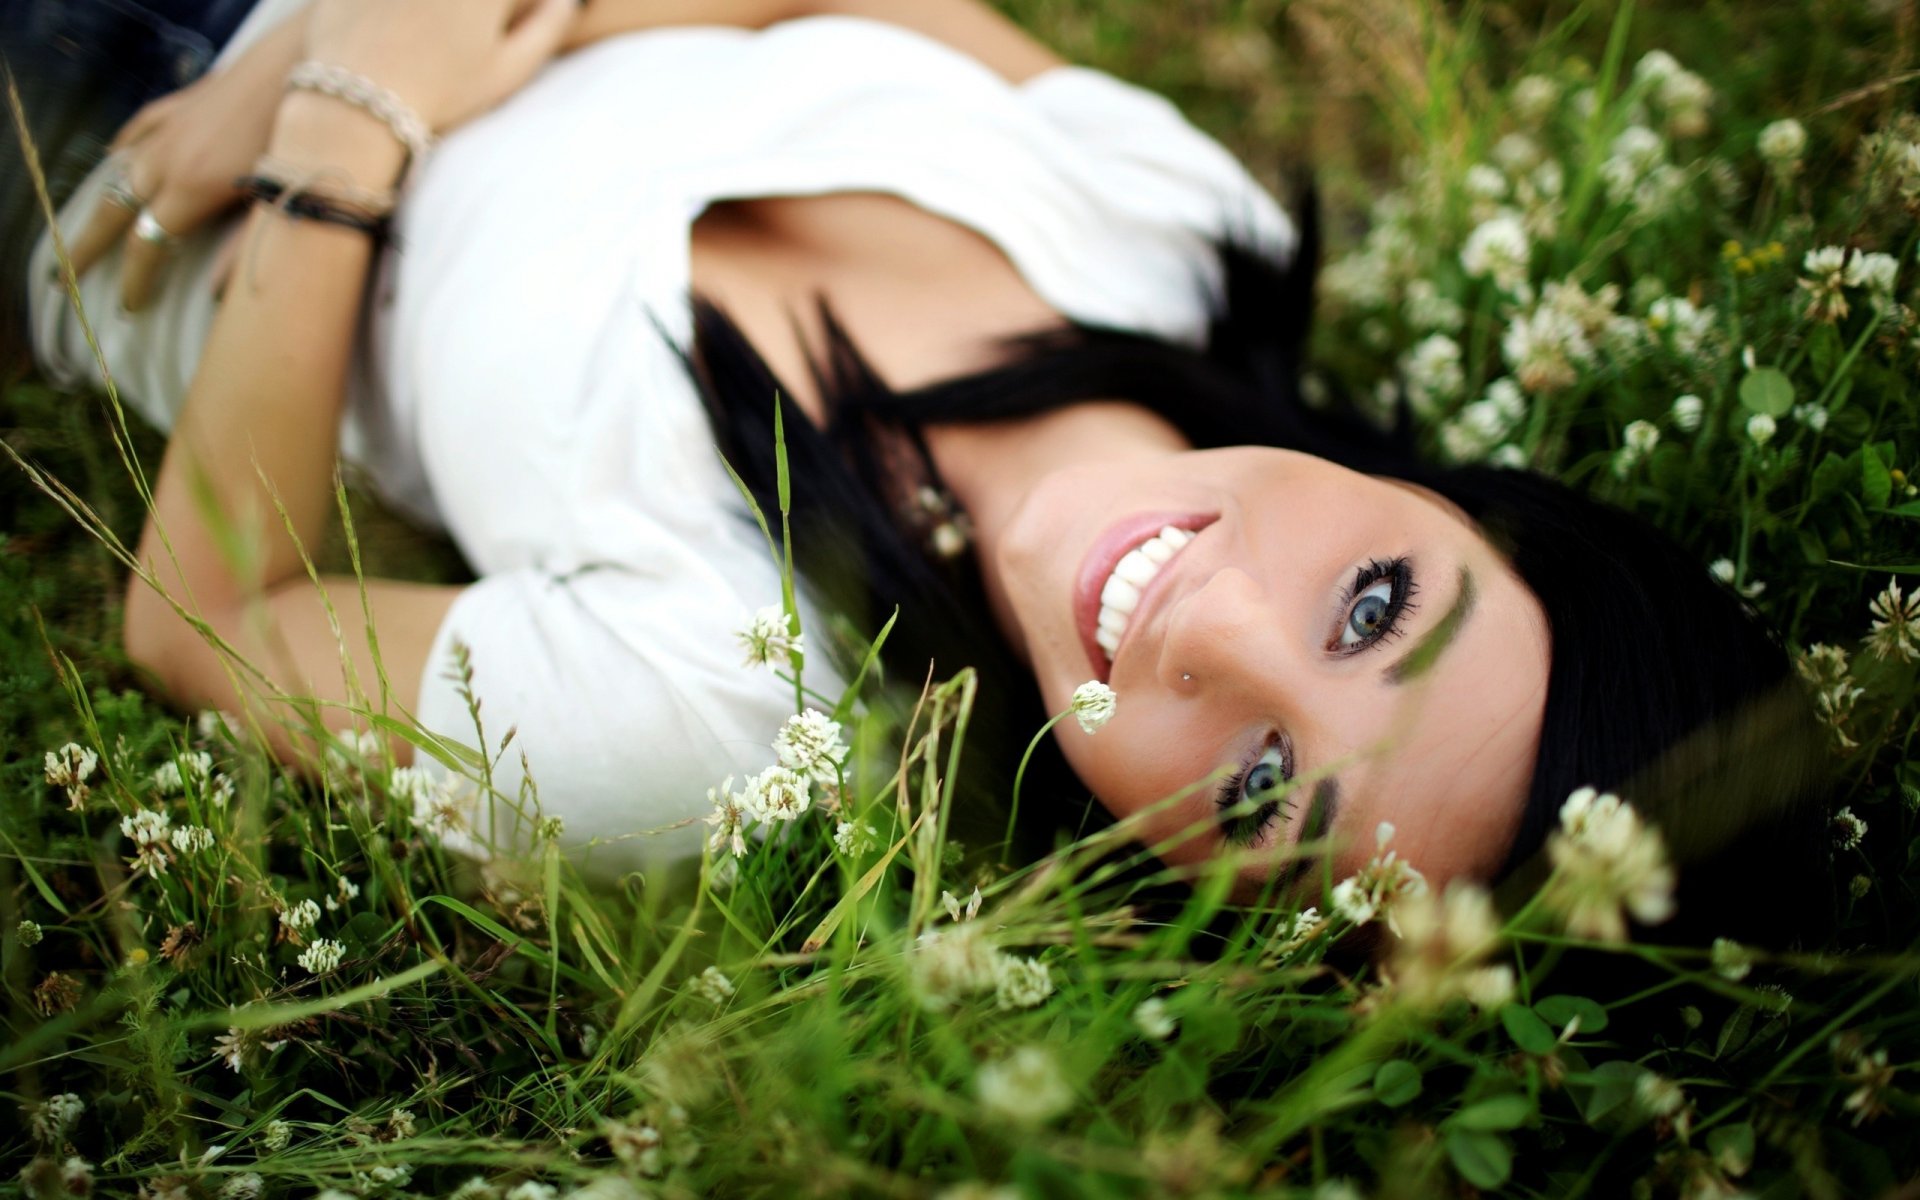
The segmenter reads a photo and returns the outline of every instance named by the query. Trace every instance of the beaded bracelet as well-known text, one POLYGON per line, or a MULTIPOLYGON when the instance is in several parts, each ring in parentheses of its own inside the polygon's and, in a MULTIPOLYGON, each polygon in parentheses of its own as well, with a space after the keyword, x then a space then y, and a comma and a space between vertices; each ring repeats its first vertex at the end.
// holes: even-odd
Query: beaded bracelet
POLYGON ((292 218, 311 220, 351 229, 370 235, 378 244, 387 241, 390 229, 390 218, 357 212, 313 193, 289 189, 288 185, 279 181, 255 175, 242 177, 235 181, 235 188, 251 200, 264 203, 292 218))

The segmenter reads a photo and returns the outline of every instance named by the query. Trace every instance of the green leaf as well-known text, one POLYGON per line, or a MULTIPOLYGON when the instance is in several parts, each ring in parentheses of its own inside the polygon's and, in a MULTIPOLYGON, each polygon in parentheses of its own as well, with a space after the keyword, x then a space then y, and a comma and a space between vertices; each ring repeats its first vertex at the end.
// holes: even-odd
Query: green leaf
POLYGON ((1841 353, 1840 340, 1836 329, 1831 325, 1822 323, 1816 325, 1808 341, 1808 351, 1815 378, 1825 381, 1831 377, 1841 353))
POLYGON ((1707 1149, 1719 1167, 1729 1175, 1736 1177, 1743 1175, 1751 1166, 1754 1158, 1755 1132, 1751 1123, 1742 1123, 1715 1127, 1708 1132, 1706 1140, 1707 1149))
POLYGON ((1749 372, 1739 386, 1738 393, 1741 404, 1751 412, 1777 418, 1786 415, 1792 408, 1795 392, 1791 380, 1778 368, 1762 367, 1749 372))
POLYGON ((1810 486, 1810 499, 1817 501, 1838 492, 1843 486, 1849 460, 1829 450, 1812 472, 1810 486))
POLYGON ((1867 506, 1877 508, 1885 508, 1891 499, 1892 483, 1890 469, 1874 446, 1869 444, 1861 446, 1862 493, 1867 506))
POLYGON ((1608 1023, 1607 1011, 1596 1002, 1586 997, 1570 995, 1551 995, 1543 998, 1534 1004, 1533 1009, 1546 1023, 1557 1031, 1564 1029, 1570 1020, 1579 1017, 1577 1035, 1591 1035, 1605 1029, 1608 1023))
POLYGON ((1808 563, 1817 566, 1824 566, 1829 558, 1825 544, 1815 532, 1803 528, 1797 532, 1797 538, 1802 555, 1808 563))
POLYGON ((1533 1054, 1548 1054, 1554 1049, 1556 1042, 1554 1030, 1533 1010, 1522 1005, 1508 1004, 1502 1008, 1500 1015, 1503 1025, 1515 1044, 1523 1050, 1533 1054))
POLYGON ((1515 1129, 1526 1123, 1535 1113, 1535 1105, 1531 1098, 1523 1094, 1511 1093, 1480 1101, 1463 1108, 1452 1117, 1449 1123, 1453 1128, 1481 1131, 1503 1131, 1515 1129))
POLYGON ((1569 1075, 1569 1090, 1587 1123, 1596 1128, 1621 1127, 1624 1123, 1615 1119, 1628 1109, 1640 1080, 1647 1073, 1646 1069, 1632 1062, 1615 1060, 1601 1064, 1585 1076, 1577 1079, 1569 1075))
POLYGON ((1751 1034, 1755 1011, 1751 1007, 1742 1006, 1730 1015, 1723 1024, 1718 1034, 1714 1058, 1719 1058, 1736 1051, 1746 1043, 1751 1034))
POLYGON ((1501 1186, 1509 1179, 1512 1163, 1512 1150, 1506 1140, 1495 1134, 1477 1131, 1455 1130, 1446 1135, 1445 1144, 1448 1155, 1456 1170, 1465 1181, 1480 1189, 1493 1189, 1501 1186))
POLYGON ((1405 1060, 1397 1059, 1382 1063, 1374 1076, 1373 1087, 1375 1098, 1384 1106, 1397 1108, 1409 1103, 1419 1095, 1422 1089, 1422 1074, 1414 1064, 1405 1060))

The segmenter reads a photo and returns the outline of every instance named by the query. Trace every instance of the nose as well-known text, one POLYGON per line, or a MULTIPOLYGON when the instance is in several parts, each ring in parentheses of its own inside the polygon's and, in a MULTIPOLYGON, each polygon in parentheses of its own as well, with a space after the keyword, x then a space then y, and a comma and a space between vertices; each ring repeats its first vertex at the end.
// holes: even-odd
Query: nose
POLYGON ((1270 703, 1278 682, 1296 675, 1300 664, 1290 662, 1284 622, 1257 580, 1237 567, 1223 567, 1169 610, 1157 673, 1162 684, 1185 694, 1217 698, 1257 696, 1270 703))

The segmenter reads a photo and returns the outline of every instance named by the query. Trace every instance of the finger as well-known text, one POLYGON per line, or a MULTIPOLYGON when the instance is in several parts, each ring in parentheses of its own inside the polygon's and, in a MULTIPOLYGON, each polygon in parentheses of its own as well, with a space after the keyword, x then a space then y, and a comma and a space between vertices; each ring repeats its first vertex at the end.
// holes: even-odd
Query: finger
POLYGON ((71 265, 76 276, 84 274, 120 240, 134 219, 135 209, 115 200, 104 188, 97 198, 81 230, 69 243, 68 249, 71 265))
MULTIPOLYGON (((122 305, 130 312, 141 310, 151 298, 156 282, 177 244, 177 238, 164 242, 152 240, 143 235, 143 225, 152 224, 137 218, 126 238, 122 264, 122 305)), ((163 194, 152 200, 143 212, 170 236, 188 227, 190 215, 168 205, 168 195, 163 194)))
POLYGON ((183 89, 158 98, 145 105, 130 118, 115 135, 110 145, 110 150, 119 151, 131 146, 150 134, 176 105, 187 92, 183 89))
POLYGON ((521 13, 503 40, 495 67, 497 78, 510 88, 521 85, 556 54, 572 27, 578 11, 577 0, 534 0, 533 5, 521 13))

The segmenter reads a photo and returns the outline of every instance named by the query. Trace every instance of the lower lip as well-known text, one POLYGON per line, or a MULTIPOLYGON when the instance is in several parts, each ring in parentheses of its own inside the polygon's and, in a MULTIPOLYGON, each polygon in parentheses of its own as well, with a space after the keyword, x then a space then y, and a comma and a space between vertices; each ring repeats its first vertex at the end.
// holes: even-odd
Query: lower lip
POLYGON ((1218 518, 1213 514, 1160 512, 1138 514, 1124 518, 1102 532, 1085 555, 1077 576, 1073 598, 1074 617, 1094 679, 1109 683, 1111 665, 1096 639, 1102 592, 1114 569, 1125 555, 1169 526, 1197 533, 1218 518))

